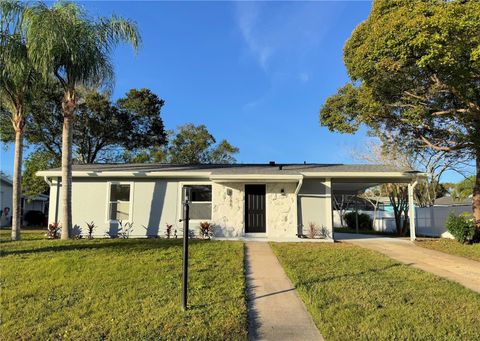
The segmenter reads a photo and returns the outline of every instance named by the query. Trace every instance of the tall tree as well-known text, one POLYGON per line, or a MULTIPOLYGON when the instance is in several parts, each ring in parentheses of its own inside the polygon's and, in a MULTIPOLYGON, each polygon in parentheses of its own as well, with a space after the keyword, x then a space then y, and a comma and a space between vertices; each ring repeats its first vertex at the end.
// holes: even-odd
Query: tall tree
POLYGON ((477 227, 480 231, 480 2, 464 0, 376 0, 373 5, 370 16, 354 30, 344 49, 344 61, 352 82, 339 89, 335 95, 327 99, 320 112, 321 123, 333 131, 353 133, 363 124, 377 132, 394 132, 400 144, 409 145, 416 149, 430 148, 453 154, 458 153, 475 161, 477 171, 474 192, 473 209, 477 227))
POLYGON ((43 170, 60 166, 60 157, 57 156, 43 149, 39 148, 32 152, 24 162, 24 171, 22 177, 22 181, 23 195, 28 199, 32 199, 38 196, 39 194, 48 193, 49 185, 42 179, 36 176, 36 172, 43 170))
POLYGON ((228 163, 235 163, 236 161, 233 155, 239 152, 239 148, 232 146, 228 141, 223 140, 217 145, 215 145, 216 141, 214 137, 209 132, 205 125, 200 125, 196 126, 190 123, 178 127, 177 132, 169 142, 167 158, 169 162, 176 164, 228 163))
POLYGON ((456 184, 455 185, 452 192, 452 196, 455 200, 460 201, 464 200, 469 197, 472 196, 474 187, 475 177, 471 176, 466 178, 462 181, 456 184))
MULTIPOLYGON (((163 146, 167 142, 161 112, 164 101, 148 89, 132 89, 115 103, 110 100, 107 94, 84 90, 81 94, 77 93, 78 102, 75 119, 72 126, 73 132, 73 159, 75 163, 120 162, 125 151, 134 153, 138 150, 163 146)), ((49 152, 53 155, 61 156, 62 136, 62 123, 63 114, 61 106, 61 100, 63 96, 61 89, 54 84, 43 88, 33 102, 32 113, 28 119, 28 128, 25 133, 26 140, 40 149, 49 152)), ((0 133, 6 132, 6 126, 4 122, 0 122, 0 133)))
POLYGON ((140 37, 136 26, 133 22, 113 16, 109 18, 105 17, 95 18, 89 17, 83 9, 76 4, 62 1, 56 3, 50 7, 43 3, 35 4, 27 9, 24 16, 24 20, 27 42, 28 55, 37 69, 45 79, 55 77, 61 85, 63 90, 62 108, 63 118, 62 147, 62 189, 61 193, 62 231, 61 235, 62 239, 68 239, 72 223, 71 208, 72 162, 72 149, 73 123, 77 106, 77 90, 79 86, 94 87, 109 85, 113 82, 113 68, 111 62, 111 54, 114 47, 123 42, 129 43, 137 50, 140 41, 140 37))
POLYGON ((0 1, 0 103, 3 108, 2 112, 9 114, 11 123, 13 126, 15 146, 14 158, 12 212, 12 240, 20 240, 21 216, 21 176, 24 132, 25 122, 32 91, 34 84, 34 70, 31 62, 28 56, 24 32, 21 27, 22 20, 25 9, 25 5, 16 1, 0 1))

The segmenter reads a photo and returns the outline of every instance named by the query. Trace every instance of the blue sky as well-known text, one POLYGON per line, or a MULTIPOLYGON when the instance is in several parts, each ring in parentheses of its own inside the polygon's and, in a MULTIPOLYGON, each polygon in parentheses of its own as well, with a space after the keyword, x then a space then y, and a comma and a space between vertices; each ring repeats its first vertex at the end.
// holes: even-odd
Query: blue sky
MULTIPOLYGON (((114 56, 116 82, 113 97, 118 98, 131 88, 149 88, 166 101, 162 114, 166 127, 171 130, 178 125, 190 122, 197 124, 204 123, 218 140, 225 138, 241 149, 237 158, 239 162, 304 162, 344 163, 359 162, 352 159, 350 151, 354 148, 361 150, 368 138, 363 130, 355 135, 335 134, 320 126, 318 112, 323 101, 348 80, 342 60, 342 48, 354 28, 368 16, 372 4, 368 1, 319 1, 313 2, 82 2, 92 15, 109 15, 113 13, 135 20, 141 31, 144 45, 136 56, 130 48, 124 46, 117 49, 114 56)), ((1 149, 1 169, 12 174, 13 148, 1 149)), ((461 180, 459 176, 450 173, 444 180, 461 180)))

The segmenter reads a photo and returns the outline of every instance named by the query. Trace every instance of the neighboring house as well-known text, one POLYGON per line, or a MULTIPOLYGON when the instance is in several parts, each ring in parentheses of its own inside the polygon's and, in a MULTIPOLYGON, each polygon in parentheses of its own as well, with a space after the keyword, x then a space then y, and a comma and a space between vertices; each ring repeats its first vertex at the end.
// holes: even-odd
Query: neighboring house
POLYGON ((12 180, 3 173, 0 173, 0 227, 9 226, 11 225, 11 213, 12 205, 13 185, 12 180))
MULTIPOLYGON (((11 226, 12 212, 12 206, 13 184, 12 180, 8 176, 3 173, 0 173, 0 227, 11 226)), ((48 195, 42 194, 34 198, 28 199, 24 197, 21 198, 21 206, 22 218, 29 211, 40 211, 45 214, 48 214, 48 203, 49 199, 48 195)))
MULTIPOLYGON (((341 194, 356 193, 368 187, 387 182, 411 183, 418 176, 419 172, 381 165, 291 164, 270 164, 195 165, 139 164, 98 164, 73 166, 72 205, 73 224, 76 230, 86 231, 86 222, 94 222, 97 227, 93 234, 97 236, 115 235, 127 222, 133 224, 130 233, 131 237, 147 237, 164 236, 166 224, 173 225, 178 234, 182 236, 182 210, 183 190, 187 188, 191 189, 190 220, 190 229, 198 234, 199 222, 206 221, 213 223, 215 236, 228 238, 261 237, 276 240, 291 240, 307 233, 310 222, 323 231, 324 237, 331 240, 333 236, 332 205, 332 192, 341 194)), ((60 168, 37 172, 50 184, 49 222, 61 221, 61 212, 59 202, 61 174, 60 168)))

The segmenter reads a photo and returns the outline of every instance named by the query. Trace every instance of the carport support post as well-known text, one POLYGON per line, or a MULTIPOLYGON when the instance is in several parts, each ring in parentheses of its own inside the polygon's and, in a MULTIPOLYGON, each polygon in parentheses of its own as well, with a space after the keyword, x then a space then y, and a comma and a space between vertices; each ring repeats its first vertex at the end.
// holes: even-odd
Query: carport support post
POLYGON ((355 220, 356 234, 359 234, 359 226, 358 209, 358 203, 356 194, 354 198, 355 202, 355 220))
POLYGON ((415 215, 414 196, 414 191, 416 184, 417 186, 417 182, 415 179, 415 181, 408 184, 408 203, 409 211, 410 233, 410 238, 413 242, 416 238, 416 219, 415 215))

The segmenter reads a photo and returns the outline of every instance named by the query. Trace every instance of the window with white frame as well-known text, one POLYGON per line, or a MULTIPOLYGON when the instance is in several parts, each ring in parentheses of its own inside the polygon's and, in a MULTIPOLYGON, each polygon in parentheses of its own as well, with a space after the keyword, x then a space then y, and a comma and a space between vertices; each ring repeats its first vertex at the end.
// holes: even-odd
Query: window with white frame
POLYGON ((115 183, 111 183, 110 186, 109 209, 109 220, 116 221, 124 220, 128 221, 130 218, 131 184, 115 183))
POLYGON ((190 219, 195 220, 210 220, 212 213, 212 185, 184 185, 183 187, 189 189, 190 195, 189 215, 190 219))

